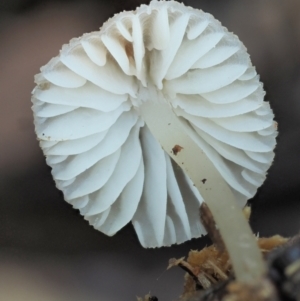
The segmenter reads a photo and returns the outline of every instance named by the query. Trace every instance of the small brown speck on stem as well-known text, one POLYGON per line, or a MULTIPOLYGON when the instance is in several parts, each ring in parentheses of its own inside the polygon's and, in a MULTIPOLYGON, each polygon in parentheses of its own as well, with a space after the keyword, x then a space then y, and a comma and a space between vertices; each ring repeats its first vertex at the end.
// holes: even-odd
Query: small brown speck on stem
POLYGON ((176 156, 178 153, 179 152, 184 148, 179 145, 175 145, 172 149, 174 155, 176 156))

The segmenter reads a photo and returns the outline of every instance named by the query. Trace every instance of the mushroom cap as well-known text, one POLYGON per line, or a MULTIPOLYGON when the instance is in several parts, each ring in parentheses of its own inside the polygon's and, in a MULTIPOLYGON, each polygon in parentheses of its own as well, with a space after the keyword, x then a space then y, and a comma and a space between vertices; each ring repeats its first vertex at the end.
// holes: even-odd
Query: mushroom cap
POLYGON ((110 236, 115 234, 131 220, 143 247, 166 246, 204 235, 205 231, 199 220, 198 209, 203 199, 187 175, 164 151, 151 133, 139 112, 139 106, 144 102, 167 102, 179 118, 185 119, 193 132, 193 138, 212 162, 229 186, 241 206, 256 193, 258 187, 263 183, 274 156, 277 131, 269 103, 264 101, 265 92, 244 46, 235 35, 231 33, 209 14, 173 1, 154 1, 147 5, 142 5, 134 11, 123 12, 108 20, 101 29, 72 40, 62 47, 59 55, 49 61, 35 78, 36 86, 32 95, 35 129, 48 165, 52 167, 52 174, 58 188, 63 191, 65 200, 78 210, 94 228, 110 236))

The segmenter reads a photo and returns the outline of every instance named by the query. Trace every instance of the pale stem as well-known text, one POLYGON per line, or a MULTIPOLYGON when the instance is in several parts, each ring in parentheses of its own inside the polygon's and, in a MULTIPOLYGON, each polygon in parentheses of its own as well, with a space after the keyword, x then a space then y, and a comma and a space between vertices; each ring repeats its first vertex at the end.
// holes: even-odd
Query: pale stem
POLYGON ((147 101, 139 108, 142 117, 155 138, 158 140, 162 147, 187 174, 195 185, 204 199, 211 211, 229 254, 237 281, 250 282, 259 278, 265 273, 266 267, 254 236, 249 225, 237 203, 228 185, 209 159, 192 138, 186 132, 186 125, 176 116, 171 107, 167 103, 147 101), (175 153, 173 150, 175 146, 175 153))

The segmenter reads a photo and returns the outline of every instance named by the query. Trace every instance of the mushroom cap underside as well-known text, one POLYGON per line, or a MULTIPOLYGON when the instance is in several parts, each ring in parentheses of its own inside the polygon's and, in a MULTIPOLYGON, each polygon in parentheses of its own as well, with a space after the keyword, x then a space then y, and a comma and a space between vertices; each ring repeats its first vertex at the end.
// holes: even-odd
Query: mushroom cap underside
POLYGON ((151 133, 139 112, 139 107, 145 102, 167 102, 178 117, 187 122, 200 149, 207 155, 229 186, 241 206, 256 193, 257 189, 263 182, 273 159, 277 132, 270 104, 264 100, 265 93, 245 48, 235 35, 231 33, 209 14, 173 1, 153 1, 148 5, 143 5, 135 11, 121 13, 108 20, 100 30, 72 40, 62 48, 60 54, 43 67, 35 79, 37 85, 32 95, 35 128, 48 165, 52 166, 52 174, 58 188, 62 190, 66 201, 79 211, 96 229, 108 235, 113 235, 131 220, 143 247, 155 247, 181 243, 189 239, 203 235, 205 231, 199 220, 198 211, 202 198, 190 179, 164 151, 151 133))

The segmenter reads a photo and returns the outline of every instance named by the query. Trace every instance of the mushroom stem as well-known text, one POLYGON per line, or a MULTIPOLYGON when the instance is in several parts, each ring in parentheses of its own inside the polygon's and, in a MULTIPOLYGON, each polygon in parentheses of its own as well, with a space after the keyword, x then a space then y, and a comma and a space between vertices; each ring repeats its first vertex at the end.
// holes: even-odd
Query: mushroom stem
POLYGON ((257 279, 265 273, 266 269, 263 259, 255 238, 248 223, 236 202, 233 193, 228 185, 207 156, 197 143, 197 137, 193 137, 193 132, 187 123, 174 114, 172 107, 168 103, 160 102, 146 101, 139 107, 139 111, 153 135, 158 140, 162 147, 185 172, 190 178, 199 191, 211 211, 229 254, 237 281, 250 282, 257 279))

